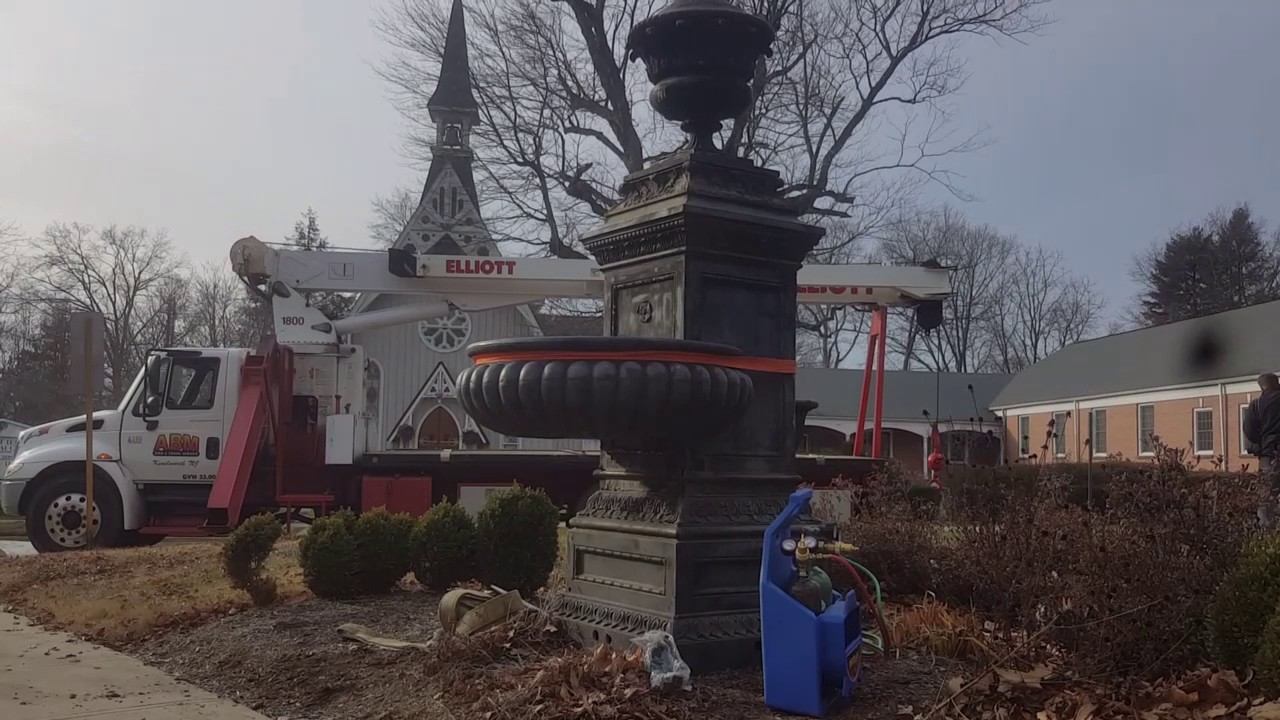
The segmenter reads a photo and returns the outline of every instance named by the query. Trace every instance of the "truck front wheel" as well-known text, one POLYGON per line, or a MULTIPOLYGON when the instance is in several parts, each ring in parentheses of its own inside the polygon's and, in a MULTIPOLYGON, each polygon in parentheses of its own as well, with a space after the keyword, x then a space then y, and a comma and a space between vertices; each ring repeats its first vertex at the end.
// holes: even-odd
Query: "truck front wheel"
POLYGON ((28 538, 37 551, 43 553, 81 549, 85 547, 88 539, 88 529, 92 523, 96 530, 93 535, 95 547, 112 547, 118 545, 123 535, 123 519, 122 504, 114 484, 109 481, 96 481, 93 513, 89 512, 84 492, 85 486, 83 477, 60 475, 42 483, 32 498, 26 514, 26 527, 28 538))

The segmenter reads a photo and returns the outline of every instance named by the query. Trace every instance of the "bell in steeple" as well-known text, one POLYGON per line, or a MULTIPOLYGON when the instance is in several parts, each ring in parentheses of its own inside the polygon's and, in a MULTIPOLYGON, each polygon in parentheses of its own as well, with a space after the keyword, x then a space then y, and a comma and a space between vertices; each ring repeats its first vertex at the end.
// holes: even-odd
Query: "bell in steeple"
POLYGON ((469 150, 470 130, 479 119, 478 107, 472 89, 467 46, 464 10, 461 0, 454 0, 451 10, 441 67, 436 89, 428 100, 427 108, 436 127, 436 150, 469 150))

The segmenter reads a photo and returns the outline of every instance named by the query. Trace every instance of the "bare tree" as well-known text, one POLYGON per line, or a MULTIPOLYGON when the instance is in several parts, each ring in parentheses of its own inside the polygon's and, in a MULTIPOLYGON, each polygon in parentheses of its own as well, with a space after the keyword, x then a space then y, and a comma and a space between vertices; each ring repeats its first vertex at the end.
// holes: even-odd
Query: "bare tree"
MULTIPOLYGON (((783 170, 786 194, 801 213, 851 218, 856 224, 881 215, 924 182, 933 181, 959 193, 941 159, 981 146, 976 137, 955 136, 944 103, 966 80, 958 42, 967 37, 1022 37, 1043 25, 1037 9, 1046 0, 863 0, 746 0, 747 8, 769 20, 779 31, 772 58, 759 64, 753 81, 754 103, 720 135, 726 150, 783 170)), ((622 174, 639 170, 654 153, 676 146, 676 132, 648 109, 643 72, 626 61, 625 40, 632 26, 658 8, 659 0, 477 0, 468 12, 472 80, 482 116, 473 144, 481 162, 484 196, 494 237, 550 247, 575 241, 581 230, 609 207, 622 174)), ((427 158, 433 136, 423 109, 436 81, 445 33, 444 7, 435 0, 395 0, 376 24, 397 52, 381 67, 410 126, 405 150, 418 160, 427 158)))
POLYGON ((1000 308, 1000 295, 1016 245, 1015 240, 988 226, 972 224, 952 207, 905 217, 896 224, 880 247, 881 258, 891 262, 915 264, 934 259, 951 270, 952 294, 945 300, 942 326, 928 334, 921 333, 916 327, 909 312, 894 312, 895 324, 906 324, 905 332, 890 333, 891 351, 901 359, 903 370, 918 364, 930 370, 969 372, 984 366, 990 351, 986 330, 986 319, 1000 308))
POLYGON ((1100 322, 1104 301, 1088 279, 1074 274, 1067 268, 1060 253, 1036 246, 1017 248, 1005 275, 995 311, 986 316, 990 369, 1012 374, 1068 345, 1089 337, 1100 322))
POLYGON ((370 202, 373 217, 368 226, 371 240, 379 248, 393 246, 408 223, 412 218, 417 208, 419 200, 418 193, 408 188, 395 188, 390 194, 377 196, 370 202))
POLYGON ((264 319, 242 283, 224 263, 206 263, 191 273, 188 279, 190 301, 185 319, 187 341, 196 346, 219 348, 252 348, 268 330, 264 327, 264 319))
POLYGON ((797 361, 801 366, 834 368, 842 366, 856 347, 858 339, 866 330, 869 324, 869 314, 861 309, 849 306, 818 306, 807 305, 800 306, 797 322, 797 361))
POLYGON ((36 257, 30 277, 34 299, 46 305, 57 305, 67 309, 102 312, 106 321, 105 346, 112 400, 118 401, 127 388, 127 379, 140 364, 150 341, 167 332, 171 319, 175 319, 175 281, 181 266, 165 234, 137 227, 109 226, 100 230, 79 223, 65 224, 49 225, 36 241, 36 257))
MULTIPOLYGON (((15 371, 29 335, 28 330, 31 323, 31 314, 24 311, 20 284, 24 271, 24 257, 19 248, 20 234, 15 224, 0 220, 0 385, 15 371)), ((1 409, 0 416, 7 416, 1 409)))
MULTIPOLYGON (((859 339, 869 326, 869 314, 859 307, 847 305, 800 305, 797 309, 797 359, 802 365, 833 368, 842 366, 855 349, 859 339)), ((844 264, 868 262, 868 254, 858 240, 870 233, 869 229, 852 221, 826 218, 821 221, 827 228, 827 233, 814 253, 825 262, 844 264)))

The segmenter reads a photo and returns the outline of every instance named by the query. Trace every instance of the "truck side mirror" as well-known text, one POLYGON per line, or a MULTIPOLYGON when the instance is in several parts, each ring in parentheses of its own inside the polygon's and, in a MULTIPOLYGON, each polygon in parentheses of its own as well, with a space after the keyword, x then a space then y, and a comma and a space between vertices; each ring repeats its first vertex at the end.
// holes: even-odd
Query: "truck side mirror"
POLYGON ((162 399, 165 364, 158 355, 150 355, 147 360, 146 373, 142 411, 144 417, 151 417, 159 414, 162 408, 162 399))
POLYGON ((163 377, 162 376, 163 370, 159 355, 150 355, 147 360, 146 385, 146 395, 151 396, 160 394, 163 377))

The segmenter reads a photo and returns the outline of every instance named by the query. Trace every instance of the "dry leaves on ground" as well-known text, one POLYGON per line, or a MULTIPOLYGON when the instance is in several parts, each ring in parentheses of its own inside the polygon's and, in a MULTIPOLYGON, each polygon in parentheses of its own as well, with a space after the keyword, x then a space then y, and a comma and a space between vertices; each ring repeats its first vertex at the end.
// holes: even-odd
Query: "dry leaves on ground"
POLYGON ((1249 718, 1253 720, 1280 720, 1280 703, 1252 696, 1233 671, 1204 668, 1152 683, 1132 681, 1109 685, 1077 678, 1048 665, 1038 664, 1028 669, 1006 668, 989 669, 971 679, 953 678, 948 684, 948 697, 918 718, 962 716, 972 718, 1033 718, 1041 720, 1210 720, 1217 718, 1249 718))

